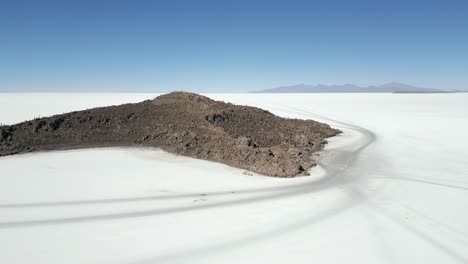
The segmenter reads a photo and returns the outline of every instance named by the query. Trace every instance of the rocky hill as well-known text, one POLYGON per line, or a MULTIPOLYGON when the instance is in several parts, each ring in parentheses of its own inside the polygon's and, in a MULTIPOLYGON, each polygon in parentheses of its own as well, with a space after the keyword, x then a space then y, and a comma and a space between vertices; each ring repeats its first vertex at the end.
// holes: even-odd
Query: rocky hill
POLYGON ((40 118, 9 126, 0 126, 0 156, 40 151, 119 146, 135 146, 156 147, 174 153, 191 157, 219 162, 270 176, 287 177, 299 175, 308 175, 307 170, 315 165, 311 154, 321 149, 326 142, 326 138, 336 135, 341 132, 325 124, 309 120, 286 119, 276 116, 269 112, 255 107, 241 106, 212 100, 200 95, 182 92, 175 92, 160 96, 154 99, 132 104, 103 107, 40 118))

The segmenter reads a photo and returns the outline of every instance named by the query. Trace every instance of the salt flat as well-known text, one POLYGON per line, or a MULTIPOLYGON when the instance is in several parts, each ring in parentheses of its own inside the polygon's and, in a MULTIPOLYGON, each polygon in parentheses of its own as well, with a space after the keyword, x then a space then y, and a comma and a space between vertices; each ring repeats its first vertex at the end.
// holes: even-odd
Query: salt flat
MULTIPOLYGON (((0 263, 310 263, 468 263, 468 143, 464 138, 468 133, 468 94, 207 94, 210 98, 261 107, 283 117, 314 119, 327 122, 345 131, 343 135, 330 140, 330 144, 320 157, 320 167, 314 168, 310 177, 283 179, 247 175, 243 171, 220 164, 177 156, 153 149, 114 148, 38 153, 0 158, 0 263)), ((42 116, 99 106, 142 101, 158 94, 0 94, 0 123, 10 124, 42 116)))

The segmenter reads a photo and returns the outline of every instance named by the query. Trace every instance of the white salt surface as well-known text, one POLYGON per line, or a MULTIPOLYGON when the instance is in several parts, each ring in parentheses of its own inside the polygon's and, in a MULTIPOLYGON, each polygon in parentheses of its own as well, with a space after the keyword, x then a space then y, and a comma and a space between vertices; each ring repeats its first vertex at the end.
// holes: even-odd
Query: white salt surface
MULTIPOLYGON (((112 148, 40 153, 5 157, 0 158, 0 263, 296 263, 468 263, 468 143, 464 138, 468 133, 468 94, 208 94, 213 98, 240 104, 258 106, 284 117, 315 119, 327 122, 343 130, 344 134, 331 139, 326 151, 320 154, 319 167, 312 169, 310 177, 286 179, 244 175, 244 171, 220 164, 178 156, 154 149, 112 148)), ((99 106, 142 101, 157 94, 0 94, 0 123, 11 124, 36 117, 99 106)))

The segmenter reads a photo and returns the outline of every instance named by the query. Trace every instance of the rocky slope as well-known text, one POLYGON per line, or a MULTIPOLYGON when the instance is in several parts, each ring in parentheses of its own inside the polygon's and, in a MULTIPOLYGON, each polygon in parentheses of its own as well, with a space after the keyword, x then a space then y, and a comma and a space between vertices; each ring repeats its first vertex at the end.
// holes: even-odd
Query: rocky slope
POLYGON ((39 151, 97 147, 122 146, 136 146, 157 147, 167 151, 191 157, 219 162, 270 176, 287 177, 299 175, 308 175, 307 170, 315 165, 311 154, 321 149, 326 142, 326 138, 336 135, 341 131, 332 128, 328 125, 310 120, 287 119, 276 116, 269 112, 255 107, 240 106, 212 100, 206 97, 195 94, 182 92, 175 92, 139 103, 97 108, 36 119, 9 126, 0 126, 0 156, 39 151))

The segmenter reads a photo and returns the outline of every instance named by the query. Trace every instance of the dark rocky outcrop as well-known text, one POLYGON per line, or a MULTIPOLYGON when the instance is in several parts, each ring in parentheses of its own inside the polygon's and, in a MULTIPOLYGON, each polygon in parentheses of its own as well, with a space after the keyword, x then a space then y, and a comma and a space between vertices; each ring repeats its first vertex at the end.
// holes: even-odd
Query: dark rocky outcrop
POLYGON ((201 159, 216 161, 262 174, 273 176, 288 177, 299 175, 308 175, 307 170, 315 165, 312 156, 313 152, 320 150, 326 142, 326 138, 341 132, 325 124, 309 120, 287 119, 276 116, 269 112, 255 107, 241 106, 212 100, 206 97, 195 94, 182 92, 175 92, 139 103, 97 108, 36 119, 9 126, 0 126, 0 156, 39 151, 112 146, 138 146, 157 147, 170 152, 201 159))

